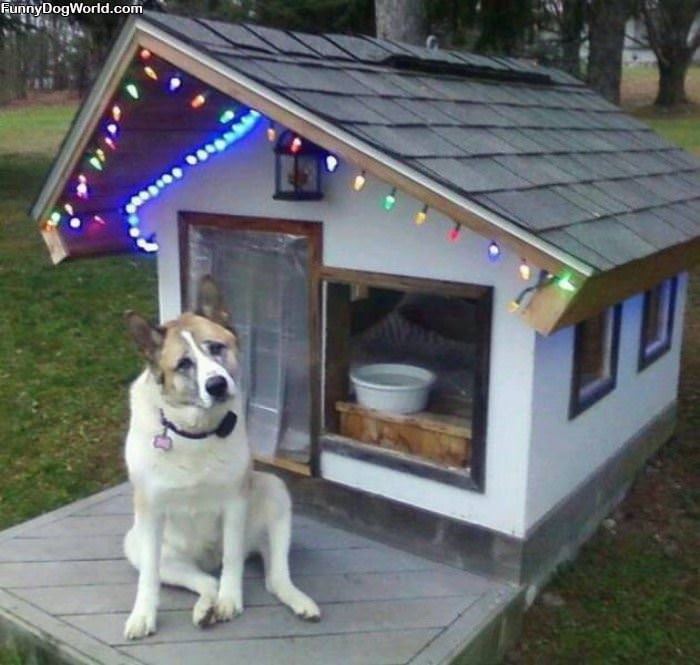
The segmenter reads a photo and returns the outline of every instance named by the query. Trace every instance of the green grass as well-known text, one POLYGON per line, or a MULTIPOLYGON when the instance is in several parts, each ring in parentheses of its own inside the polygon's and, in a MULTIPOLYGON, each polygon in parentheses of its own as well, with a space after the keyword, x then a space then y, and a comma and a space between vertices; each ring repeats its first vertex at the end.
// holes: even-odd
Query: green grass
POLYGON ((15 110, 0 112, 0 269, 0 412, 0 529, 96 491, 125 477, 120 448, 126 421, 126 389, 140 364, 125 334, 121 314, 129 308, 152 314, 155 309, 155 273, 152 258, 137 256, 120 256, 51 266, 36 227, 25 214, 49 164, 49 154, 34 149, 57 144, 72 116, 69 107, 23 107, 20 118, 15 110), (18 136, 4 131, 10 124, 25 138, 18 154, 18 136))
POLYGON ((637 114, 640 119, 647 123, 657 132, 669 140, 700 156, 700 111, 677 117, 658 117, 650 116, 648 111, 646 112, 637 114))
POLYGON ((12 155, 17 154, 35 153, 47 157, 53 155, 63 137, 76 109, 76 104, 60 104, 60 105, 20 107, 10 108, 0 111, 0 154, 12 155))

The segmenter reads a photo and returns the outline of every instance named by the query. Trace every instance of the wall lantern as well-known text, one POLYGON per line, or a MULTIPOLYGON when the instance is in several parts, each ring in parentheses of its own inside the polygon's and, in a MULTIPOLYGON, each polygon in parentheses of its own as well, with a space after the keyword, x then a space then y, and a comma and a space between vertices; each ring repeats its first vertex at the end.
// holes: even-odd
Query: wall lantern
POLYGON ((326 154, 324 150, 310 141, 299 136, 291 130, 287 130, 280 135, 275 147, 275 160, 276 164, 275 181, 275 199, 290 200, 318 200, 324 197, 321 189, 321 163, 326 154))

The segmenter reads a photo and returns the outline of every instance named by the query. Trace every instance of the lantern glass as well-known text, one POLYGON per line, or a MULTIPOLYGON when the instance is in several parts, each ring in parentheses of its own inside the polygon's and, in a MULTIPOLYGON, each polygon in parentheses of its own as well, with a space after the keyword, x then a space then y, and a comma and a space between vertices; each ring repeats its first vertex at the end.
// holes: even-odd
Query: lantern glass
POLYGON ((288 131, 282 134, 275 149, 276 166, 275 199, 290 200, 318 200, 324 197, 321 188, 321 160, 324 154, 322 150, 312 143, 303 139, 301 141, 301 148, 293 152, 291 148, 295 135, 288 131))

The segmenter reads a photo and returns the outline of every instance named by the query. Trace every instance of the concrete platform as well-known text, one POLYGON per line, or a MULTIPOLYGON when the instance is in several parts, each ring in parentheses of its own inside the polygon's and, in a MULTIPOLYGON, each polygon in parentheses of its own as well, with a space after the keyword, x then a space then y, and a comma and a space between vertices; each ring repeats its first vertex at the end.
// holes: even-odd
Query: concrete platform
POLYGON ((322 606, 323 619, 319 624, 300 621, 264 589, 261 564, 255 558, 247 563, 245 579, 245 613, 231 622, 200 631, 191 624, 190 613, 196 597, 184 590, 165 588, 162 592, 158 634, 138 642, 126 642, 121 633, 135 594, 136 575, 122 555, 121 540, 131 521, 130 488, 124 484, 0 533, 0 643, 18 644, 38 662, 93 663, 144 663, 153 665, 247 663, 264 664, 430 664, 454 662, 495 662, 518 633, 524 594, 517 587, 433 562, 322 523, 309 517, 296 514, 291 560, 293 578, 322 606))

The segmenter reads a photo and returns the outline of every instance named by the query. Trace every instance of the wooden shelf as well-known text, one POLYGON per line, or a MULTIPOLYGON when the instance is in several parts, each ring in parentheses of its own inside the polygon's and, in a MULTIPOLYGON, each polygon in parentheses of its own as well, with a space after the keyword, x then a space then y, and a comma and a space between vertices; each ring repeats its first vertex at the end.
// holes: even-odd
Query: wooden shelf
POLYGON ((371 409, 353 402, 339 401, 334 405, 340 416, 340 434, 355 440, 385 448, 412 454, 421 458, 452 466, 463 467, 468 465, 470 460, 472 431, 471 422, 467 418, 424 412, 408 414, 398 414, 371 409))

